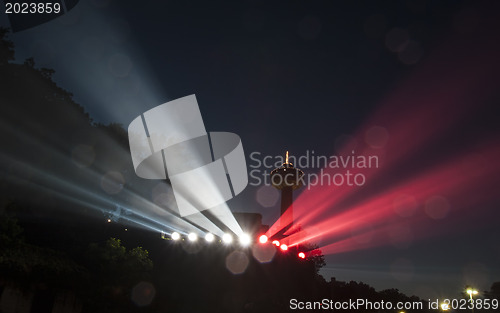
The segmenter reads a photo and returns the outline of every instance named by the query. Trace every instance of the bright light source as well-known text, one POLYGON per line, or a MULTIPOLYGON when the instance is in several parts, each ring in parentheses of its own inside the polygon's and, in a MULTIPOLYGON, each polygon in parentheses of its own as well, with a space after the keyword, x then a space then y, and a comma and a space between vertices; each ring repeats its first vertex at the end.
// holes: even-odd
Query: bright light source
POLYGON ((261 235, 259 238, 259 242, 263 244, 267 242, 268 241, 268 237, 265 235, 261 235))
POLYGON ((445 303, 444 303, 441 304, 441 308, 444 312, 445 311, 449 310, 449 304, 445 303))
POLYGON ((224 243, 229 244, 231 243, 233 239, 231 235, 226 233, 226 234, 223 235, 222 239, 224 243))
POLYGON ((288 246, 285 244, 283 244, 280 246, 281 250, 285 251, 288 250, 288 246))
POLYGON ((208 232, 205 236, 205 240, 208 242, 213 242, 215 238, 213 234, 209 233, 208 232))
POLYGON ((171 235, 171 239, 174 240, 179 240, 181 236, 180 235, 179 233, 175 232, 174 231, 171 235))
POLYGON ((278 247, 280 246, 280 242, 278 240, 274 240, 273 242, 272 240, 272 244, 273 244, 278 247))
POLYGON ((299 252, 298 255, 299 258, 304 259, 305 259, 306 256, 304 252, 299 252))
POLYGON ((198 237, 195 233, 190 233, 189 232, 188 237, 189 240, 194 242, 195 241, 199 238, 198 237))
POLYGON ((245 234, 243 234, 239 237, 240 243, 240 244, 244 246, 248 246, 251 242, 251 237, 247 234, 243 233, 245 234))
POLYGON ((107 219, 107 222, 110 223, 111 223, 111 219, 107 219))

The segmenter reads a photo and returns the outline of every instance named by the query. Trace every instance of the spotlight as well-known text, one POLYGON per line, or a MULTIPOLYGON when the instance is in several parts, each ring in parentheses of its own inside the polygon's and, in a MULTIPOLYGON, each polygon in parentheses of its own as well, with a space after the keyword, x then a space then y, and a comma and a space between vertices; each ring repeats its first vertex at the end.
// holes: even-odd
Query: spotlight
POLYGON ((209 233, 208 232, 205 236, 205 240, 208 242, 213 242, 215 238, 213 234, 209 233))
POLYGON ((194 233, 189 233, 188 238, 190 241, 194 241, 193 242, 197 240, 198 236, 194 233))
POLYGON ((266 243, 268 239, 266 235, 263 235, 259 237, 259 242, 262 243, 266 243))
POLYGON ((222 239, 224 243, 229 244, 231 243, 233 239, 231 235, 226 233, 226 234, 223 235, 222 239))
POLYGON ((173 232, 171 235, 171 239, 177 241, 175 240, 179 240, 181 236, 180 235, 178 232, 173 232))
POLYGON ((274 240, 273 242, 272 240, 272 244, 278 247, 280 246, 280 242, 278 240, 274 240))
POLYGON ((298 255, 299 258, 304 259, 306 258, 304 257, 306 257, 304 252, 299 252, 298 255))
POLYGON ((285 251, 288 250, 288 246, 285 244, 283 244, 280 246, 281 250, 285 251))
POLYGON ((246 233, 242 234, 239 238, 240 242, 240 244, 244 246, 248 246, 251 242, 251 237, 247 234, 246 233))

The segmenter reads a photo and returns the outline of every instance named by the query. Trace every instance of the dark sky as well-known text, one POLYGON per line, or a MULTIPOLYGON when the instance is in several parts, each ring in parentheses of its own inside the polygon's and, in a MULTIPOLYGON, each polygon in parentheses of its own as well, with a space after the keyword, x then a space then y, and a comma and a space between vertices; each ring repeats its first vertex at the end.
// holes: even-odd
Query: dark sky
MULTIPOLYGON (((73 93, 76 99, 97 122, 118 122, 126 127, 139 114, 164 102, 196 93, 207 131, 232 131, 240 136, 247 156, 256 151, 264 155, 282 155, 286 149, 297 156, 313 150, 318 154, 333 155, 340 136, 354 133, 379 112, 385 101, 418 75, 427 75, 432 81, 432 60, 443 58, 440 54, 451 41, 457 53, 449 56, 455 68, 468 60, 465 52, 471 43, 467 38, 476 38, 474 31, 489 39, 498 34, 498 28, 484 26, 485 13, 490 18, 498 6, 487 2, 447 1, 234 1, 152 1, 83 0, 68 14, 38 27, 10 35, 16 46, 17 62, 33 55, 37 66, 56 69, 54 78, 59 85, 73 93)), ((416 242, 411 251, 404 252, 407 258, 413 260, 414 279, 410 280, 391 274, 390 264, 401 252, 385 246, 365 251, 355 251, 330 257, 324 272, 327 280, 332 274, 342 280, 359 280, 372 284, 376 289, 393 287, 422 296, 444 294, 453 295, 460 291, 466 271, 488 276, 480 287, 486 290, 492 282, 500 280, 499 271, 500 251, 492 251, 491 229, 498 226, 498 218, 496 224, 489 223, 474 237, 459 231, 444 232, 439 239, 429 238, 416 242), (449 247, 452 257, 432 257, 442 247, 449 247)), ((233 210, 263 213, 265 224, 272 224, 277 217, 278 204, 265 208, 255 201, 257 187, 249 186, 240 196, 229 203, 233 210)), ((491 107, 499 103, 491 100, 485 109, 476 113, 476 119, 463 124, 467 132, 482 136, 494 132, 491 107)), ((458 144, 475 140, 460 139, 463 134, 457 132, 449 148, 437 145, 438 157, 452 153, 458 144)), ((428 153, 420 162, 432 163, 434 157, 428 153)), ((6 15, 1 13, 0 25, 8 26, 6 15)), ((486 62, 475 66, 487 69, 491 65, 486 62)), ((392 180, 398 180, 398 172, 391 172, 392 180)), ((406 103, 400 103, 399 108, 404 112, 406 103)), ((420 76, 412 82, 426 81, 420 76)))

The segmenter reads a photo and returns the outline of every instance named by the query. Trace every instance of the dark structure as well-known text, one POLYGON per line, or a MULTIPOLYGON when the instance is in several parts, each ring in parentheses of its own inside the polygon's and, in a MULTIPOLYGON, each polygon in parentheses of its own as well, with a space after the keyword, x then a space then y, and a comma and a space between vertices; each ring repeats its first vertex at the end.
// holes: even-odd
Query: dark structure
POLYGON ((236 220, 243 230, 248 233, 253 235, 254 237, 264 233, 269 229, 269 225, 262 225, 262 215, 258 213, 252 213, 234 212, 233 214, 236 220))
POLYGON ((271 182, 273 186, 281 191, 281 198, 280 221, 282 230, 281 233, 283 233, 293 225, 293 190, 300 188, 303 184, 301 178, 304 174, 302 170, 294 167, 292 163, 289 162, 288 157, 288 152, 287 150, 285 161, 282 166, 271 171, 271 182))

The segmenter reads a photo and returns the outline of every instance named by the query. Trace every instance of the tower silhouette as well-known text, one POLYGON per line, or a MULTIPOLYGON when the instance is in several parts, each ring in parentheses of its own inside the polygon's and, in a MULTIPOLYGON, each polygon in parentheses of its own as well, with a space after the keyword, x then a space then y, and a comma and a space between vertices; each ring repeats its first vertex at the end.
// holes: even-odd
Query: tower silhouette
POLYGON ((293 224, 293 191, 303 186, 301 178, 304 174, 302 170, 294 167, 292 163, 289 162, 288 151, 286 151, 286 158, 282 166, 271 171, 270 175, 271 177, 271 182, 274 187, 281 191, 280 225, 281 230, 279 234, 284 234, 293 224))

